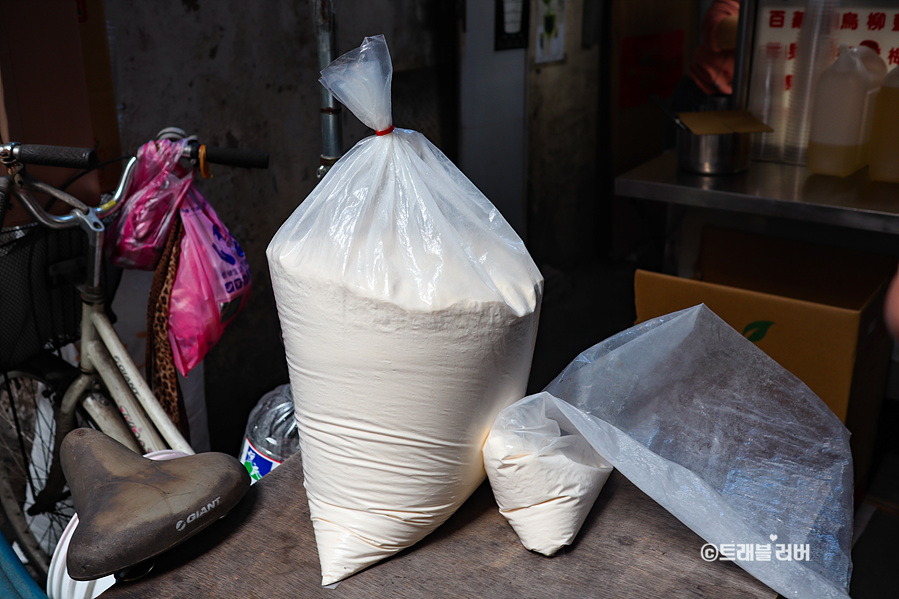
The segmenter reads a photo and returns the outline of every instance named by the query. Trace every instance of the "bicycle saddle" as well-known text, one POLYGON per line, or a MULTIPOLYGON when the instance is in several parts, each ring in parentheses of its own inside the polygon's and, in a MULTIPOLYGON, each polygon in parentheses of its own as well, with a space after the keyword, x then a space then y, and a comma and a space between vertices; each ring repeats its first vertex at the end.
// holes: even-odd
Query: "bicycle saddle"
POLYGON ((79 428, 68 434, 62 442, 60 454, 62 468, 68 482, 79 523, 71 538, 66 563, 69 574, 74 580, 93 580, 140 564, 181 543, 228 513, 250 488, 250 479, 244 466, 229 455, 213 452, 181 457, 166 461, 156 461, 140 456, 102 432, 87 428, 79 428))

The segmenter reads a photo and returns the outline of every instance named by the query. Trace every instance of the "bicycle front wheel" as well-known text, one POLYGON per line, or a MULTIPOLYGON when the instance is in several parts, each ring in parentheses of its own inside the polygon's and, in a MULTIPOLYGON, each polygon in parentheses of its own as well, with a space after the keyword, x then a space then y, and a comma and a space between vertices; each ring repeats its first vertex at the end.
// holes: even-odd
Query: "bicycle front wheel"
POLYGON ((74 508, 64 478, 50 472, 60 468, 55 459, 56 434, 58 430, 70 429, 72 425, 58 422, 56 391, 42 376, 23 371, 0 374, 0 505, 7 538, 17 547, 39 584, 45 584, 51 557, 62 532, 74 513, 74 508), (34 502, 40 496, 40 503, 34 502))

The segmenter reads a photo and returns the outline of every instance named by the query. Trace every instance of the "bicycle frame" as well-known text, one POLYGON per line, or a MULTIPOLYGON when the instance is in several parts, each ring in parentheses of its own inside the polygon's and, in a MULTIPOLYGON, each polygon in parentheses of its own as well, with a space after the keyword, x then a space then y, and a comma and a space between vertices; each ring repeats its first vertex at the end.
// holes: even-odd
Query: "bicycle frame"
POLYGON ((121 419, 111 417, 101 403, 87 395, 93 401, 85 401, 85 407, 101 428, 115 438, 123 437, 127 440, 125 444, 135 448, 129 437, 129 431, 142 453, 170 448, 191 455, 193 450, 166 414, 122 343, 104 311, 102 304, 83 301, 82 309, 81 375, 73 382, 63 399, 62 413, 73 408, 85 398, 94 376, 99 375, 109 391, 128 427, 128 431, 121 431, 121 419))
MULTIPOLYGON (((119 185, 112 197, 96 208, 89 208, 75 198, 51 186, 32 179, 25 179, 14 193, 24 206, 42 225, 53 228, 67 228, 77 225, 87 234, 89 246, 86 283, 81 290, 82 307, 79 366, 82 372, 67 388, 55 414, 56 428, 54 455, 58 455, 61 440, 76 426, 75 411, 81 405, 102 431, 138 453, 143 453, 170 448, 190 455, 194 451, 165 413, 140 371, 131 358, 106 315, 101 284, 101 275, 105 226, 100 219, 113 211, 126 192, 137 161, 133 157, 127 165, 119 185), (45 213, 28 193, 28 189, 44 192, 74 207, 68 215, 55 216, 45 213), (115 405, 110 405, 104 396, 97 392, 97 385, 101 380, 115 405)), ((35 499, 35 508, 39 510, 46 504, 55 503, 57 492, 65 486, 64 476, 55 459, 44 489, 35 499)))
MULTIPOLYGON (((128 162, 117 189, 93 209, 67 193, 29 177, 24 170, 25 163, 82 169, 97 166, 96 153, 91 149, 11 143, 0 143, 0 163, 10 175, 0 177, 0 194, 14 197, 44 228, 59 229, 80 227, 88 240, 86 284, 79 286, 81 305, 79 372, 55 359, 30 362, 14 375, 16 394, 5 375, 10 406, 18 393, 32 412, 25 412, 26 425, 20 425, 16 410, 11 410, 18 447, 4 443, 3 448, 18 469, 15 480, 6 471, 0 472, 0 516, 5 514, 23 555, 30 561, 39 577, 47 575, 53 545, 59 537, 47 536, 71 508, 60 458, 61 441, 80 423, 77 416, 87 414, 101 430, 139 454, 169 448, 185 454, 195 453, 154 395, 144 377, 130 357, 107 316, 102 286, 105 228, 102 218, 113 213, 127 193, 137 162, 136 156, 128 162), (31 191, 41 192, 72 207, 68 213, 59 217, 46 211, 29 195, 31 191)), ((268 154, 253 150, 207 147, 179 128, 166 128, 157 133, 157 139, 186 140, 180 156, 205 175, 208 163, 253 168, 268 168, 268 154)), ((0 220, 10 204, 0 202, 0 220)))
MULTIPOLYGON (((134 451, 142 454, 168 448, 192 455, 194 451, 165 413, 125 348, 104 312, 102 303, 82 301, 82 310, 80 374, 67 388, 55 415, 56 429, 54 455, 59 455, 59 447, 66 434, 75 428, 75 411, 80 404, 102 431, 134 451), (98 378, 103 381, 115 406, 110 405, 102 394, 96 393, 94 388, 98 378)), ((56 502, 56 495, 66 482, 61 468, 54 459, 45 488, 35 497, 34 506, 37 511, 56 502)))
MULTIPOLYGON (((77 224, 87 234, 90 260, 87 265, 87 282, 81 290, 82 306, 80 375, 71 385, 64 396, 61 413, 67 417, 74 413, 75 407, 88 395, 97 376, 102 380, 126 421, 131 434, 144 452, 169 448, 191 454, 193 450, 165 413, 139 370, 130 357, 105 313, 101 285, 101 275, 105 227, 100 218, 109 214, 115 209, 126 192, 136 165, 136 157, 128 162, 118 187, 112 197, 96 208, 89 208, 72 196, 36 180, 26 180, 24 187, 46 193, 74 207, 69 214, 55 217, 44 212, 22 187, 16 193, 26 209, 43 225, 53 228, 71 227, 77 224)), ((96 401, 88 401, 85 407, 96 414, 98 425, 118 428, 119 419, 109 417, 96 401)), ((129 433, 115 430, 115 436, 137 451, 138 447, 133 441, 128 441, 129 433)))

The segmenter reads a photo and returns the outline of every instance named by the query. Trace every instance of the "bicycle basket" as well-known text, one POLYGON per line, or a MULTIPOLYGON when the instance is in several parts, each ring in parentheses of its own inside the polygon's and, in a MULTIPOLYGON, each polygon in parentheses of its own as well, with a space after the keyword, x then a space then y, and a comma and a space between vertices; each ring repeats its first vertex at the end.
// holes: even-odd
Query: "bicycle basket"
POLYGON ((80 315, 80 297, 75 285, 83 281, 87 243, 84 233, 80 229, 53 230, 33 224, 0 230, 0 353, 0 372, 19 365, 44 349, 57 349, 78 338, 80 315))

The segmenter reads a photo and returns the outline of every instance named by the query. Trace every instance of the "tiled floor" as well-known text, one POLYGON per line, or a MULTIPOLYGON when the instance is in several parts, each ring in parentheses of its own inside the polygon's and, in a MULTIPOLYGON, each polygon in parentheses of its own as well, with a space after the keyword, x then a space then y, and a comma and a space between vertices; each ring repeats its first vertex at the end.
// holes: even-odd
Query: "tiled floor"
MULTIPOLYGON (((541 265, 547 283, 540 321, 540 326, 529 388, 529 394, 541 390, 580 352, 633 324, 635 318, 633 298, 633 265, 606 263, 562 271, 541 265)), ((899 400, 885 400, 882 412, 872 481, 865 498, 856 511, 851 594, 853 599, 883 599, 899 597, 899 400)))

